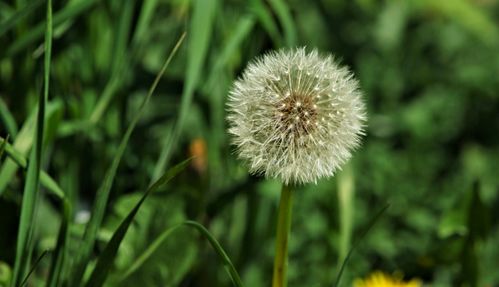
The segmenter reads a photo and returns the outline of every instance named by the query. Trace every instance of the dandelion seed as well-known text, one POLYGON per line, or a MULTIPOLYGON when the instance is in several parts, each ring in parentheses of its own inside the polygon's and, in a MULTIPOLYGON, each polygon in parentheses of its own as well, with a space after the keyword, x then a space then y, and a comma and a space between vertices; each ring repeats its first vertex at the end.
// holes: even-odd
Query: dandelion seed
POLYGON ((316 182, 319 178, 331 176, 350 158, 352 150, 359 145, 366 119, 365 108, 357 82, 349 71, 335 63, 332 57, 322 57, 315 51, 307 54, 304 48, 290 50, 283 50, 272 52, 249 64, 242 76, 235 83, 230 92, 228 103, 228 112, 229 132, 232 136, 233 144, 238 147, 238 156, 247 162, 251 173, 258 174, 280 179, 286 184, 300 184, 310 182, 316 182), (329 90, 342 95, 341 99, 330 94, 320 95, 321 91, 329 90), (259 86, 264 90, 260 93, 254 93, 254 89, 259 86), (284 74, 284 77, 271 76, 284 74))

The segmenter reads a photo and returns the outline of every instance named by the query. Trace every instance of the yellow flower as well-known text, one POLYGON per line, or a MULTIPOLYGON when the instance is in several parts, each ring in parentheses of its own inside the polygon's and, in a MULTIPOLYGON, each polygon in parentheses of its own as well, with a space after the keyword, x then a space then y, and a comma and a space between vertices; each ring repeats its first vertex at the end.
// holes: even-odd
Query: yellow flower
POLYGON ((417 279, 413 279, 405 283, 399 276, 395 276, 389 275, 379 271, 377 271, 369 275, 366 279, 357 279, 354 283, 354 287, 418 287, 422 286, 421 281, 417 279))

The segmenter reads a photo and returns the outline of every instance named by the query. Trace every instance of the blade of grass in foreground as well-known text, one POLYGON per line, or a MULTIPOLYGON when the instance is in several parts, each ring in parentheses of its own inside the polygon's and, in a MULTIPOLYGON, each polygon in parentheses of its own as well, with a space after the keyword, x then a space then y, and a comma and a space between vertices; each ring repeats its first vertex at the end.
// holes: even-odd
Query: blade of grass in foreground
POLYGON ((34 263, 32 267, 26 276, 23 280, 20 285, 22 287, 26 284, 29 278, 36 268, 41 261, 50 251, 51 250, 44 250, 40 256, 37 259, 34 263))
POLYGON ((335 287, 339 287, 340 280, 344 270, 353 252, 357 246, 367 234, 370 230, 373 227, 388 208, 391 204, 386 204, 373 218, 368 224, 366 228, 356 241, 353 244, 346 256, 341 266, 337 275, 336 280, 333 286, 335 287))
POLYGON ((133 265, 119 278, 119 283, 124 280, 130 275, 136 271, 166 240, 170 235, 180 227, 184 226, 193 227, 205 237, 210 243, 212 247, 223 262, 226 269, 231 278, 234 285, 238 287, 242 287, 243 285, 239 275, 232 262, 217 240, 215 238, 205 227, 198 223, 194 221, 187 221, 169 228, 162 233, 158 237, 142 254, 140 257, 135 260, 133 265))
POLYGON ((140 200, 121 223, 106 246, 102 253, 99 257, 96 265, 88 281, 85 286, 88 287, 98 287, 103 285, 108 275, 113 263, 120 245, 128 229, 132 223, 135 216, 148 195, 154 192, 167 183, 186 167, 189 163, 191 159, 187 159, 170 169, 158 180, 150 187, 146 191, 140 200))
POLYGON ((71 278, 72 282, 81 282, 81 278, 82 278, 93 248, 96 238, 98 230, 102 222, 110 191, 122 156, 124 152, 129 139, 139 119, 143 112, 146 105, 151 97, 166 69, 179 48, 185 37, 185 32, 180 38, 151 86, 148 93, 134 117, 121 141, 112 163, 106 173, 102 184, 96 193, 96 197, 90 220, 87 226, 84 234, 83 243, 80 249, 79 257, 73 274, 71 278))
POLYGON ((238 287, 242 287, 243 285, 239 275, 236 270, 230 259, 219 243, 209 232, 205 227, 198 223, 194 221, 187 221, 183 224, 193 227, 199 231, 203 235, 207 238, 211 245, 217 253, 222 260, 225 267, 230 276, 232 281, 234 285, 238 287))
POLYGON ((21 209, 21 213, 17 239, 16 254, 13 276, 11 283, 12 286, 16 287, 20 285, 20 281, 26 276, 26 270, 29 263, 27 258, 30 258, 31 248, 30 249, 34 226, 32 224, 36 208, 38 192, 41 162, 43 147, 44 121, 45 119, 45 108, 48 97, 49 89, 49 81, 51 57, 52 39, 52 1, 48 0, 47 5, 45 43, 44 72, 44 88, 43 92, 40 96, 38 104, 38 116, 36 126, 34 148, 31 152, 30 162, 28 168, 21 209))

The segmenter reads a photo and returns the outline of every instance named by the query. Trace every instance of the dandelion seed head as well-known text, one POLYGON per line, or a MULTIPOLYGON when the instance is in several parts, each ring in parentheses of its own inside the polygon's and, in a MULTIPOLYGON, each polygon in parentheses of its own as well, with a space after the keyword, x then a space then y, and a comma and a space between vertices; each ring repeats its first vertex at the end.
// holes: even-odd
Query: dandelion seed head
POLYGON ((264 175, 268 177, 281 179, 285 184, 299 184, 314 182, 323 177, 332 176, 351 156, 351 152, 359 145, 366 119, 365 108, 357 82, 350 71, 345 67, 340 66, 329 56, 323 57, 315 50, 309 53, 303 48, 289 50, 281 50, 269 53, 250 63, 241 76, 234 84, 230 92, 227 106, 228 112, 229 132, 232 136, 233 144, 237 146, 238 156, 247 162, 251 173, 264 175), (322 97, 323 91, 333 91, 334 95, 325 93, 322 97))

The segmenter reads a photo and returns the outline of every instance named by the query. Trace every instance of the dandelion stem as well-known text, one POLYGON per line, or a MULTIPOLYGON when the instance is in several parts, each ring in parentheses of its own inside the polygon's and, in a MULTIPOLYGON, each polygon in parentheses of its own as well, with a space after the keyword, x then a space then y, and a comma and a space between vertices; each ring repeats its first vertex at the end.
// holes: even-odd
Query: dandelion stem
POLYGON ((276 240, 276 247, 273 274, 273 287, 287 287, 287 280, 288 250, 288 243, 291 224, 292 208, 292 188, 284 183, 282 186, 281 196, 278 211, 277 231, 276 240))

